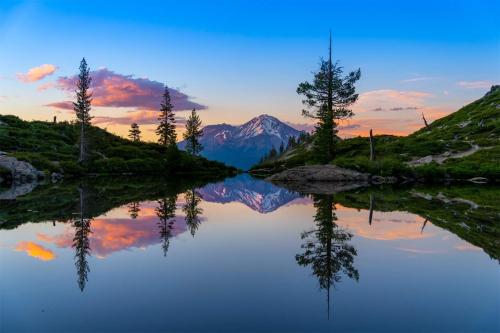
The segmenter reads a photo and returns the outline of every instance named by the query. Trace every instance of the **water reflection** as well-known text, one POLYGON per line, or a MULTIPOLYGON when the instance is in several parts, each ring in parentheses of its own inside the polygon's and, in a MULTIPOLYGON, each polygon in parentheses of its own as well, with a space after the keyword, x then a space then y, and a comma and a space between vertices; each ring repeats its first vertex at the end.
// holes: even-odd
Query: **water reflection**
POLYGON ((198 229, 201 222, 201 216, 203 213, 203 209, 199 207, 202 197, 196 189, 192 188, 186 192, 184 196, 185 204, 183 208, 183 211, 185 215, 185 221, 188 228, 192 236, 194 237, 196 232, 198 229))
POLYGON ((313 195, 314 206, 317 212, 314 217, 315 229, 301 233, 301 239, 306 241, 301 247, 305 251, 301 254, 297 254, 295 258, 298 264, 302 266, 311 266, 313 273, 317 278, 319 283, 319 288, 327 290, 328 317, 330 314, 330 289, 336 283, 340 282, 343 274, 355 280, 359 280, 359 272, 354 266, 354 259, 357 254, 356 249, 349 243, 352 237, 351 233, 335 224, 337 217, 335 213, 335 205, 333 195, 320 195, 313 195))
POLYGON ((260 179, 253 178, 246 174, 236 177, 227 179, 221 182, 209 184, 199 189, 199 191, 205 201, 219 203, 224 203, 239 202, 252 209, 261 213, 270 213, 274 211, 296 199, 302 197, 298 192, 291 191, 260 179))
POLYGON ((157 201, 158 205, 155 210, 157 216, 159 220, 158 224, 161 243, 161 246, 163 250, 163 254, 166 258, 170 243, 170 239, 172 236, 172 231, 175 221, 175 213, 176 207, 177 195, 173 195, 168 197, 163 198, 157 201))
POLYGON ((79 201, 79 215, 73 222, 73 226, 75 231, 72 245, 75 250, 75 265, 77 273, 77 280, 80 291, 83 291, 88 280, 88 274, 90 271, 88 260, 91 250, 90 246, 89 235, 91 231, 91 225, 92 219, 88 217, 86 209, 86 189, 83 185, 78 187, 79 201))
MULTIPOLYGON (((0 253, 8 259, 3 279, 9 279, 16 265, 47 278, 57 279, 68 271, 69 289, 53 283, 50 291, 55 295, 62 290, 79 309, 85 309, 84 300, 95 299, 104 304, 100 311, 114 311, 101 294, 110 299, 130 296, 137 300, 141 310, 125 309, 123 313, 133 313, 145 322, 155 321, 153 314, 161 296, 167 294, 171 296, 167 302, 173 317, 187 326, 176 326, 175 330, 204 330, 201 326, 191 327, 190 319, 178 320, 191 309, 200 314, 200 322, 210 322, 209 314, 230 313, 235 322, 244 322, 249 312, 282 323, 288 318, 298 328, 275 326, 267 330, 324 331, 359 315, 352 307, 376 308, 375 313, 382 316, 403 303, 397 302, 400 293, 419 288, 417 281, 423 280, 434 291, 407 292, 403 299, 420 298, 424 293, 431 303, 439 302, 442 288, 452 296, 468 291, 455 281, 477 269, 478 274, 467 278, 484 284, 483 275, 491 277, 490 264, 478 261, 488 257, 483 251, 496 261, 499 256, 499 209, 494 199, 500 194, 500 190, 483 187, 480 192, 473 188, 371 188, 333 194, 300 194, 244 175, 236 178, 207 184, 202 182, 160 183, 155 180, 134 180, 119 183, 99 180, 82 183, 64 183, 40 188, 16 201, 0 202, 0 230, 1 242, 0 253), (169 277, 170 284, 142 283, 151 274, 169 277), (379 305, 372 299, 380 299, 380 284, 391 297, 379 305), (455 263, 457 267, 475 267, 465 273, 449 267, 455 263), (336 319, 325 323, 334 306, 336 319), (118 270, 122 275, 118 282, 114 279, 118 270)), ((19 282, 11 279, 20 292, 32 282, 19 282)), ((29 301, 37 294, 28 289, 24 295, 29 301)), ((473 299, 477 294, 465 294, 464 299, 473 299)), ((127 302, 118 302, 123 309, 127 302)), ((221 327, 210 326, 216 332, 221 327)))
POLYGON ((128 212, 131 219, 137 219, 137 218, 139 215, 141 209, 140 208, 140 202, 132 202, 127 205, 128 209, 128 212))

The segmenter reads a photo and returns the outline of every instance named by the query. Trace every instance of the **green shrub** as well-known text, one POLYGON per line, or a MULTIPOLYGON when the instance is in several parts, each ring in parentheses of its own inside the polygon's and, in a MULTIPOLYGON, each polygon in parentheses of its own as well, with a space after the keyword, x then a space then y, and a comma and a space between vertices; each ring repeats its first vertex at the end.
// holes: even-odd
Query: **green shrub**
POLYGON ((25 161, 33 165, 36 169, 41 170, 47 170, 51 172, 56 172, 60 169, 53 163, 40 153, 22 152, 15 152, 10 154, 18 159, 18 160, 25 161))
POLYGON ((435 182, 441 182, 446 178, 445 170, 435 162, 431 162, 431 163, 414 168, 413 171, 417 179, 422 181, 435 182))

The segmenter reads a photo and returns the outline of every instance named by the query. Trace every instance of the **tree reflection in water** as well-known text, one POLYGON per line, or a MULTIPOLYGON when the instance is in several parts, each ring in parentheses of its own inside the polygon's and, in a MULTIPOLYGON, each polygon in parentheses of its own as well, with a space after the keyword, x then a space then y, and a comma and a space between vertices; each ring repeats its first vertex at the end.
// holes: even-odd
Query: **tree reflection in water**
POLYGON ((138 215, 139 217, 140 207, 140 203, 135 201, 130 203, 127 206, 129 215, 131 219, 137 219, 138 215))
POLYGON ((165 197, 157 201, 158 205, 155 210, 157 217, 158 215, 159 220, 158 224, 161 242, 164 255, 166 257, 168 250, 173 227, 174 223, 175 213, 176 208, 177 194, 171 196, 165 197))
POLYGON ((193 238, 201 222, 200 215, 204 212, 199 206, 198 208, 200 202, 202 198, 200 194, 196 190, 192 188, 185 193, 185 204, 183 208, 183 211, 185 215, 185 221, 188 228, 193 238))
POLYGON ((330 313, 330 287, 335 287, 335 283, 340 282, 343 274, 357 281, 359 278, 359 273, 353 265, 354 258, 357 254, 356 250, 349 242, 353 235, 346 230, 339 227, 335 222, 337 219, 333 195, 313 195, 314 205, 316 212, 314 219, 317 227, 313 230, 302 233, 301 238, 306 242, 300 247, 305 251, 301 254, 297 254, 296 259, 297 263, 302 266, 311 266, 314 275, 318 278, 320 289, 327 289, 328 317, 330 313))
POLYGON ((79 196, 79 217, 73 220, 73 225, 75 232, 72 245, 75 249, 75 264, 77 272, 77 282, 80 290, 83 292, 84 289, 88 280, 88 274, 90 270, 87 258, 91 253, 89 235, 91 232, 91 225, 92 219, 88 217, 86 209, 86 199, 87 191, 84 186, 80 185, 78 188, 79 196))

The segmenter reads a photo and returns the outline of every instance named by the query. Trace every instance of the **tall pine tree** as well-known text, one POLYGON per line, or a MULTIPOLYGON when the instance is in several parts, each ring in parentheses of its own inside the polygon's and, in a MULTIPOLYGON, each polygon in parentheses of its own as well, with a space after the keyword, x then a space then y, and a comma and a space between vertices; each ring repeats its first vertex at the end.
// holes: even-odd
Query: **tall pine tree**
POLYGON ((159 137, 159 143, 164 146, 171 148, 172 147, 176 147, 176 143, 175 118, 173 111, 173 106, 171 103, 170 94, 167 86, 165 86, 165 90, 163 96, 163 100, 161 104, 160 115, 158 119, 160 122, 156 130, 156 133, 159 137))
POLYGON ((141 132, 138 124, 134 122, 134 123, 131 124, 131 127, 129 131, 129 135, 128 135, 131 140, 135 142, 139 142, 141 138, 141 132))
POLYGON ((77 123, 80 127, 80 132, 79 157, 78 162, 80 163, 85 162, 88 156, 88 139, 86 133, 87 128, 91 125, 91 121, 92 117, 90 115, 92 96, 91 92, 89 91, 91 82, 90 70, 87 65, 85 58, 83 58, 79 68, 80 72, 78 76, 76 95, 76 102, 73 103, 73 107, 77 118, 77 123))
POLYGON ((337 131, 337 122, 352 117, 354 113, 348 108, 357 100, 358 96, 355 90, 355 84, 360 78, 361 73, 360 70, 352 71, 347 75, 343 77, 343 68, 336 63, 332 63, 331 40, 331 35, 330 33, 329 56, 328 61, 320 60, 320 68, 318 72, 314 74, 314 79, 312 83, 306 82, 300 83, 297 89, 297 93, 305 97, 303 103, 307 108, 302 111, 303 115, 317 120, 315 132, 314 148, 315 156, 318 162, 326 163, 332 160, 334 156, 336 135, 337 131))
POLYGON ((204 147, 199 143, 199 139, 203 134, 201 127, 202 123, 195 109, 193 109, 187 121, 186 126, 186 131, 183 136, 186 141, 186 151, 193 155, 198 155, 204 147))

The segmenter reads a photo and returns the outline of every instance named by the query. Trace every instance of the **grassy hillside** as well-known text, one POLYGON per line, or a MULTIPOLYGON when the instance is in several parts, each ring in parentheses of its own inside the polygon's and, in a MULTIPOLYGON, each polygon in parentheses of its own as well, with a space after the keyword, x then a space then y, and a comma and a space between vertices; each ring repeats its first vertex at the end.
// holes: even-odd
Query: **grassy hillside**
POLYGON ((201 157, 193 157, 182 151, 168 151, 163 147, 154 143, 133 142, 110 133, 98 127, 89 127, 90 155, 89 162, 82 166, 76 163, 78 156, 78 137, 79 129, 76 125, 66 122, 54 123, 38 121, 24 121, 15 116, 7 115, 0 115, 0 150, 21 160, 27 161, 40 170, 51 172, 62 172, 67 176, 74 176, 86 174, 125 174, 187 173, 206 174, 227 174, 236 172, 235 168, 230 168, 219 162, 210 161, 201 157))
MULTIPOLYGON (((426 128, 421 129, 407 137, 399 137, 387 135, 375 136, 376 160, 372 163, 369 159, 369 140, 365 137, 359 137, 338 141, 336 156, 332 163, 341 166, 384 176, 390 175, 412 177, 430 180, 447 178, 460 179, 482 176, 494 180, 500 178, 500 87, 496 86, 482 98, 462 108, 454 113, 435 121, 426 128), (416 159, 431 155, 454 154, 476 148, 477 152, 461 158, 447 158, 440 164, 433 162, 420 166, 410 167, 407 163, 416 159)), ((311 142, 306 142, 276 159, 254 167, 253 171, 267 169, 273 172, 296 166, 315 163, 310 152, 311 142)))

